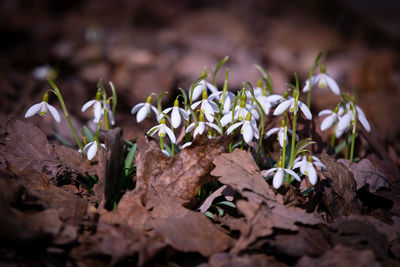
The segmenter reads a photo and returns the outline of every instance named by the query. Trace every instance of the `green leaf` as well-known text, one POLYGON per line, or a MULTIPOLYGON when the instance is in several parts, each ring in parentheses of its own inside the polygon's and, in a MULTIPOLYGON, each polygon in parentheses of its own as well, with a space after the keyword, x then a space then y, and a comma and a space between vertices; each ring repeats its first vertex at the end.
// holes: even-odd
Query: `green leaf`
POLYGON ((86 136, 90 142, 93 142, 94 140, 94 136, 92 132, 87 128, 89 127, 83 126, 83 132, 84 136, 86 136))
POLYGON ((272 93, 273 87, 273 83, 271 78, 269 74, 265 70, 265 69, 258 65, 255 65, 255 66, 259 71, 262 75, 263 79, 265 82, 270 93, 272 93))
POLYGON ((215 69, 212 75, 212 82, 215 87, 216 85, 216 77, 219 70, 222 66, 229 58, 229 56, 225 56, 218 64, 215 69))
POLYGON ((215 218, 213 214, 209 211, 206 211, 205 214, 206 216, 214 220, 215 218))
POLYGON ((114 85, 111 81, 109 82, 112 92, 112 112, 114 116, 115 114, 115 112, 117 104, 117 95, 116 90, 114 85))
POLYGON ((236 206, 233 202, 227 201, 222 201, 218 203, 215 204, 218 205, 224 205, 228 206, 232 208, 236 208, 236 206))
POLYGON ((192 97, 194 88, 198 85, 200 81, 206 79, 207 77, 207 75, 206 74, 201 76, 195 80, 191 87, 190 92, 191 93, 189 97, 190 104, 192 104, 192 97))
POLYGON ((217 210, 219 214, 219 216, 223 216, 224 214, 224 210, 219 207, 215 207, 217 210))
POLYGON ((126 176, 128 176, 129 170, 131 168, 133 161, 134 160, 137 149, 137 144, 134 144, 130 149, 125 160, 124 164, 125 172, 126 176))
POLYGON ((73 147, 69 142, 60 135, 58 133, 54 133, 55 137, 64 145, 69 147, 73 147))

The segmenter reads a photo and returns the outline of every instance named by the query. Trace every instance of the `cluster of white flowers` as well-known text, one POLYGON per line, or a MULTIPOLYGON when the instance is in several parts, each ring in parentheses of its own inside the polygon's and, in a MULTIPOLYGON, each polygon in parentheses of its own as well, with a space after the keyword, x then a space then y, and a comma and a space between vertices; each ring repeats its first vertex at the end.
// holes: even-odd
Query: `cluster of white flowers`
MULTIPOLYGON (((256 88, 247 89, 245 86, 235 94, 227 89, 227 80, 222 91, 216 85, 208 82, 202 76, 185 94, 184 90, 181 95, 174 101, 174 105, 163 110, 159 96, 157 108, 151 104, 153 94, 148 97, 146 102, 137 104, 132 108, 131 113, 136 115, 136 121, 140 123, 154 113, 158 124, 152 128, 146 133, 151 136, 157 133, 163 154, 173 157, 175 145, 179 144, 181 150, 191 146, 193 139, 202 134, 206 134, 210 138, 225 134, 233 134, 237 129, 242 136, 242 149, 245 143, 252 145, 253 140, 258 140, 261 147, 263 136, 268 137, 276 133, 281 149, 280 160, 277 160, 277 167, 267 170, 264 176, 267 177, 274 172, 273 186, 278 189, 283 183, 285 173, 301 182, 300 176, 294 170, 299 169, 299 173, 307 176, 313 186, 318 180, 316 167, 325 169, 325 165, 307 150, 301 150, 302 156, 294 155, 294 144, 299 141, 299 137, 296 133, 296 119, 299 114, 309 120, 313 118, 308 106, 299 100, 299 83, 296 75, 296 85, 292 96, 268 93, 267 86, 260 82, 256 88), (281 127, 264 130, 265 116, 269 115, 272 109, 275 116, 283 115, 281 127), (288 143, 288 134, 292 135, 290 164, 286 164, 285 150, 288 143), (175 130, 183 128, 186 134, 185 138, 179 139, 175 136, 175 130), (287 120, 290 113, 293 113, 293 129, 288 129, 287 120), (167 136, 170 141, 170 151, 164 147, 164 140, 167 136), (183 99, 182 103, 178 102, 179 97, 183 99), (308 151, 309 156, 304 155, 308 151)), ((370 132, 370 126, 363 111, 347 96, 343 94, 343 99, 334 111, 328 110, 322 110, 318 116, 326 116, 321 125, 321 131, 333 127, 337 139, 350 129, 355 131, 356 121, 360 121, 366 130, 370 132)), ((84 147, 82 152, 86 153, 89 160, 93 159, 97 152, 99 147, 106 147, 98 141, 98 134, 102 120, 106 113, 112 125, 114 125, 114 117, 103 91, 98 90, 95 100, 90 100, 83 105, 82 112, 86 111, 89 107, 93 107, 93 122, 99 125, 95 138, 84 147)), ((340 95, 340 89, 336 82, 325 73, 325 65, 321 69, 321 73, 306 80, 303 92, 309 91, 313 86, 326 87, 330 88, 335 95, 340 95)), ((60 117, 56 109, 48 103, 48 95, 46 92, 42 102, 34 105, 26 111, 25 117, 30 117, 35 114, 46 115, 48 109, 56 121, 60 123, 60 117)))

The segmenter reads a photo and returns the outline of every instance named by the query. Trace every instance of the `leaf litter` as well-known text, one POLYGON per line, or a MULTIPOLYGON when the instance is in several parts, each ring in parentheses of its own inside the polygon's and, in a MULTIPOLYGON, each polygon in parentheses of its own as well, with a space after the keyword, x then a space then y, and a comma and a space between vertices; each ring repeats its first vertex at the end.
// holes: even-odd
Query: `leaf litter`
POLYGON ((322 178, 308 195, 290 187, 285 192, 273 189, 264 179, 250 152, 235 149, 232 153, 225 153, 225 148, 231 137, 224 137, 208 140, 206 136, 199 136, 192 145, 172 158, 165 157, 155 140, 148 139, 144 148, 139 150, 135 162, 137 171, 134 190, 125 192, 115 210, 110 205, 110 197, 116 186, 117 169, 121 167, 121 133, 118 128, 102 134, 108 148, 90 163, 74 149, 49 143, 45 134, 33 125, 16 120, 10 120, 0 138, 0 209, 2 260, 16 262, 15 254, 19 255, 18 262, 50 262, 56 265, 69 264, 102 266, 113 265, 127 265, 180 264, 185 257, 185 264, 207 266, 237 266, 252 265, 263 266, 351 264, 355 266, 377 266, 394 263, 399 260, 399 248, 400 203, 398 185, 385 179, 385 173, 377 170, 370 161, 362 161, 349 167, 327 155, 320 157, 328 169, 319 174, 322 178), (236 213, 209 219, 203 213, 220 197, 235 203, 236 213), (196 196, 202 185, 216 181, 220 183, 218 190, 202 203, 196 196), (98 177, 92 189, 85 187, 81 180, 98 177), (281 201, 288 192, 295 195, 300 201, 281 201))

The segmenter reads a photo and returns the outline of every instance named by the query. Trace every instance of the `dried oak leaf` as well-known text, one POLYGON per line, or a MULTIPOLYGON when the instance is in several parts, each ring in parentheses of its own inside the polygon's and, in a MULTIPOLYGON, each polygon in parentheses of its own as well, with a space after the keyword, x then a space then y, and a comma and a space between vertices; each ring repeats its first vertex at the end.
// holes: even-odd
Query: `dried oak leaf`
POLYGON ((349 167, 350 160, 341 159, 337 161, 340 162, 347 166, 352 173, 357 184, 357 190, 367 184, 369 185, 369 191, 373 193, 377 191, 378 189, 383 188, 387 188, 389 185, 387 178, 385 174, 379 171, 377 167, 373 165, 371 161, 367 159, 362 159, 360 162, 351 164, 349 167))
POLYGON ((232 245, 232 239, 202 214, 186 209, 183 204, 191 202, 194 198, 200 186, 211 179, 209 173, 213 167, 212 158, 224 151, 229 138, 219 138, 209 141, 207 137, 201 136, 192 144, 190 149, 183 150, 172 159, 164 156, 161 152, 158 144, 154 141, 148 141, 147 146, 139 152, 136 162, 137 166, 137 183, 135 189, 125 194, 122 198, 116 210, 102 215, 100 219, 101 223, 126 225, 128 227, 142 230, 152 236, 156 237, 177 250, 187 252, 197 252, 205 256, 209 256, 215 253, 227 250, 232 245))
POLYGON ((192 202, 201 185, 206 183, 211 180, 209 173, 214 168, 213 160, 215 156, 225 151, 227 145, 232 137, 224 136, 210 140, 204 134, 194 140, 193 144, 189 147, 183 150, 172 158, 167 158, 162 154, 158 144, 154 141, 148 141, 144 150, 138 152, 136 161, 137 169, 137 182, 135 191, 149 191, 151 186, 159 195, 167 195, 175 198, 182 203, 188 203, 192 202))
POLYGON ((250 153, 242 150, 237 149, 230 153, 224 153, 218 156, 216 156, 214 160, 215 168, 211 173, 211 175, 218 177, 220 182, 230 186, 235 189, 238 193, 242 193, 245 191, 250 191, 258 194, 261 196, 271 199, 275 199, 275 194, 262 177, 259 170, 250 153))
POLYGON ((308 225, 318 224, 320 220, 307 213, 303 210, 297 208, 287 207, 273 200, 275 195, 263 178, 250 153, 240 150, 235 150, 231 153, 226 153, 216 156, 214 163, 216 167, 210 174, 217 177, 221 183, 231 186, 236 191, 245 199, 238 200, 236 204, 238 209, 244 216, 247 222, 244 228, 240 229, 241 233, 240 238, 233 249, 234 252, 238 252, 246 248, 259 237, 264 237, 272 234, 275 228, 283 229, 293 231, 298 231, 297 223, 308 225))
POLYGON ((96 234, 84 239, 78 247, 73 248, 71 255, 74 259, 81 263, 82 266, 93 265, 93 260, 97 260, 96 266, 107 266, 114 265, 128 258, 133 258, 135 262, 130 262, 130 265, 138 266, 142 266, 157 255, 166 245, 158 239, 152 237, 146 234, 142 231, 125 225, 112 225, 100 222, 97 227, 96 234))
POLYGON ((374 253, 370 250, 364 250, 360 251, 350 247, 346 247, 341 245, 336 245, 332 250, 328 250, 322 257, 318 258, 312 258, 308 256, 304 256, 298 261, 296 265, 297 267, 324 266, 346 266, 363 267, 367 266, 376 267, 380 267, 381 265, 377 260, 376 262, 374 253))
POLYGON ((23 122, 12 118, 7 124, 6 130, 4 135, 0 141, 3 144, 0 149, 0 155, 5 159, 1 164, 2 168, 7 168, 17 175, 25 170, 29 170, 33 169, 46 174, 48 178, 53 184, 58 185, 69 183, 79 175, 87 173, 91 174, 95 174, 95 170, 91 167, 90 162, 83 158, 83 155, 77 151, 64 146, 53 145, 49 143, 45 134, 38 128, 32 124, 23 122))

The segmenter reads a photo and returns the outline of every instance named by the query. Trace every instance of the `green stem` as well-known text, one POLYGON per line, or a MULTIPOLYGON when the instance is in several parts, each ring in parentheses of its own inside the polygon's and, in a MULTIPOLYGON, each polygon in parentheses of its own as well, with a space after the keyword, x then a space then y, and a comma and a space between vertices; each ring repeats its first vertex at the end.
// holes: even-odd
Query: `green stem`
POLYGON ((108 115, 106 101, 104 97, 103 102, 104 110, 103 108, 104 118, 105 130, 109 130, 108 115))
POLYGON ((286 154, 287 138, 287 113, 285 110, 284 115, 284 142, 282 150, 282 168, 285 168, 286 154))
POLYGON ((295 109, 293 119, 292 139, 291 144, 291 152, 289 168, 292 169, 294 160, 295 158, 295 144, 296 128, 297 114, 296 110, 297 106, 297 103, 295 103, 295 109))
POLYGON ((160 146, 163 151, 164 147, 163 137, 160 136, 160 146))
POLYGON ((355 138, 356 134, 357 118, 357 111, 354 104, 353 108, 354 114, 354 120, 352 134, 351 150, 350 153, 350 164, 352 164, 353 160, 354 152, 355 138))
POLYGON ((244 139, 242 139, 241 145, 240 149, 243 150, 244 148, 244 142, 245 144, 244 139))
POLYGON ((348 137, 350 136, 346 136, 345 143, 346 143, 345 150, 345 159, 349 159, 349 146, 348 137))
MULTIPOLYGON (((175 146, 173 142, 169 142, 171 143, 171 156, 173 157, 175 153, 175 146)), ((174 131, 174 129, 171 125, 171 130, 174 131)))
MULTIPOLYGON (((335 145, 336 134, 335 136, 335 131, 334 129, 331 135, 330 144, 330 145, 333 149, 335 145)), ((334 126, 335 128, 335 125, 334 126)))
POLYGON ((82 144, 79 139, 77 135, 76 131, 72 123, 66 107, 61 93, 53 81, 49 80, 48 81, 53 88, 53 91, 52 91, 57 97, 63 110, 65 116, 68 122, 75 139, 76 142, 80 150, 83 152, 83 148, 82 144))

